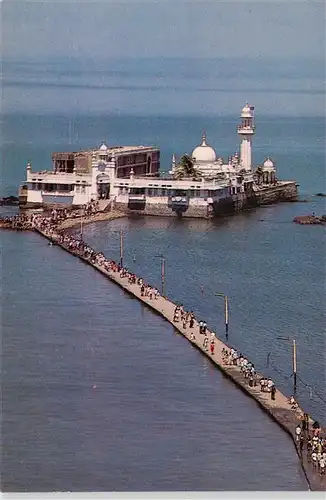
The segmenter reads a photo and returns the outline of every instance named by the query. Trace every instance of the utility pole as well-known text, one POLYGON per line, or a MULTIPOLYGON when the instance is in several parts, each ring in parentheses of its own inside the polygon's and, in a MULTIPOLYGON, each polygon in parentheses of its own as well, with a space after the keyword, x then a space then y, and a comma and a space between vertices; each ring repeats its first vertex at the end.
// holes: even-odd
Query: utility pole
POLYGON ((224 302, 225 316, 225 320, 226 336, 228 339, 228 333, 229 321, 228 304, 228 297, 226 294, 224 297, 224 302))
POLYGON ((84 213, 82 210, 81 214, 80 225, 80 239, 83 240, 83 221, 84 213))
POLYGON ((229 310, 228 301, 228 297, 226 294, 220 293, 215 293, 216 296, 223 297, 224 301, 224 308, 225 326, 226 338, 228 341, 229 322, 229 310))
POLYGON ((161 259, 161 294, 163 298, 165 295, 165 272, 166 258, 165 258, 162 254, 158 255, 155 256, 161 259))
POLYGON ((122 269, 123 265, 123 232, 124 231, 120 230, 120 266, 122 269))
POLYGON ((277 339, 292 342, 292 360, 293 374, 292 372, 293 378, 293 393, 295 396, 297 389, 297 353, 296 340, 289 337, 277 337, 277 339))
POLYGON ((297 387, 297 363, 296 344, 296 340, 294 339, 292 339, 293 351, 293 371, 294 383, 293 381, 294 387, 294 393, 296 393, 297 387))

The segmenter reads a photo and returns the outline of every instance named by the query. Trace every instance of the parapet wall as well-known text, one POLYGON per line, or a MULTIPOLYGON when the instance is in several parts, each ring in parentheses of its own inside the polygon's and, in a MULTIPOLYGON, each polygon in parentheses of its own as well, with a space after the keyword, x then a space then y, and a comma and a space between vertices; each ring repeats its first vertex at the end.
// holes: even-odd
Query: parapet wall
POLYGON ((298 194, 296 182, 290 181, 274 186, 269 186, 258 191, 254 191, 250 193, 239 193, 233 196, 233 211, 237 212, 258 206, 286 201, 290 201, 296 199, 298 194))
POLYGON ((297 186, 295 182, 288 182, 280 185, 272 186, 265 189, 261 191, 255 193, 257 201, 257 205, 261 205, 273 203, 281 201, 289 201, 293 200, 297 198, 298 194, 297 186))
POLYGON ((182 209, 178 210, 172 210, 172 208, 164 204, 148 204, 142 209, 131 209, 127 207, 125 203, 114 203, 114 207, 118 210, 120 210, 127 214, 134 214, 154 216, 164 216, 174 217, 179 215, 183 217, 198 218, 210 218, 211 216, 209 209, 209 206, 204 207, 196 206, 189 206, 184 212, 182 209))

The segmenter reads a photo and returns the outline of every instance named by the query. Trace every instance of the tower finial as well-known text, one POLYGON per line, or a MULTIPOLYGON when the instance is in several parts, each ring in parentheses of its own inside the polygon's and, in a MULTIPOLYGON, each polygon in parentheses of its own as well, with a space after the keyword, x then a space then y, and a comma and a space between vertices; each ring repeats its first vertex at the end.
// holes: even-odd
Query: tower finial
POLYGON ((206 132, 207 131, 203 130, 202 135, 202 145, 204 146, 206 145, 206 141, 207 135, 206 137, 206 132))

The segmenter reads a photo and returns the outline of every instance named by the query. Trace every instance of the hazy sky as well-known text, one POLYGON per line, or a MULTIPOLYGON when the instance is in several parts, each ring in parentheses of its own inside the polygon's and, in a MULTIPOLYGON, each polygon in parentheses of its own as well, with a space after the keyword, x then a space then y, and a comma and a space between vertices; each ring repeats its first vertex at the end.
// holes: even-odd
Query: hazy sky
POLYGON ((146 114, 235 114, 247 99, 256 104, 262 114, 307 115, 325 115, 325 2, 287 0, 233 1, 181 0, 57 1, 8 1, 2 2, 2 52, 4 60, 2 82, 4 111, 59 112, 104 112, 146 114))
POLYGON ((325 3, 312 0, 300 1, 288 0, 284 1, 262 0, 253 2, 228 0, 224 2, 199 0, 189 1, 180 0, 78 1, 8 1, 2 4, 2 48, 5 59, 26 59, 60 57, 64 56, 81 58, 136 57, 178 56, 185 57, 285 57, 314 58, 323 61, 325 56, 325 3))

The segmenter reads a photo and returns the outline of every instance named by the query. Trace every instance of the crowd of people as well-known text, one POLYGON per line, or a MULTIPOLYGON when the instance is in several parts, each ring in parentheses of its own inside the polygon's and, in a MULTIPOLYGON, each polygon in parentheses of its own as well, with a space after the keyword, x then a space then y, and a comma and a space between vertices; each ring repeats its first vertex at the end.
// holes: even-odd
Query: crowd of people
POLYGON ((319 474, 324 475, 326 466, 326 441, 325 436, 322 436, 320 424, 316 421, 310 426, 309 417, 307 413, 304 413, 301 418, 301 423, 297 425, 295 431, 297 444, 302 457, 305 451, 308 462, 310 462, 315 470, 319 472, 319 474))
MULTIPOLYGON (((243 354, 237 352, 237 350, 233 348, 228 349, 222 348, 222 361, 224 365, 239 366, 240 370, 243 375, 245 379, 247 379, 250 386, 257 386, 258 382, 258 375, 255 368, 254 364, 247 359, 243 354)), ((259 379, 260 388, 261 392, 267 392, 271 394, 271 399, 275 399, 275 395, 276 391, 275 385, 271 378, 263 378, 263 377, 259 379)))
POLYGON ((17 215, 4 217, 0 218, 0 222, 3 228, 19 230, 31 230, 36 228, 40 228, 40 223, 44 227, 44 224, 51 225, 51 227, 55 227, 66 219, 69 218, 79 218, 92 215, 98 213, 99 209, 99 205, 98 201, 91 201, 86 204, 78 208, 54 208, 50 211, 45 211, 40 213, 34 212, 33 213, 27 212, 21 212, 17 215))
POLYGON ((20 213, 19 215, 2 217, 0 221, 3 228, 8 228, 18 230, 27 230, 32 229, 32 225, 31 223, 32 219, 32 215, 25 213, 20 213))

